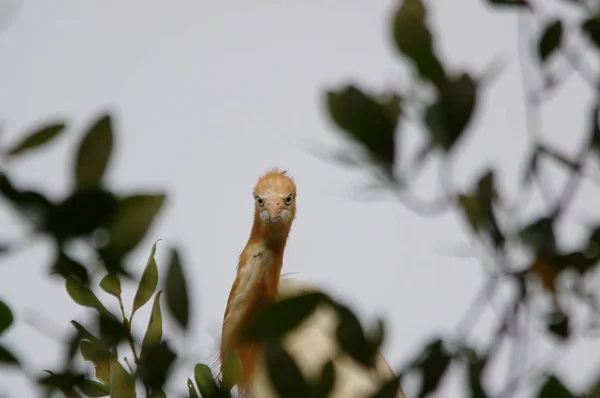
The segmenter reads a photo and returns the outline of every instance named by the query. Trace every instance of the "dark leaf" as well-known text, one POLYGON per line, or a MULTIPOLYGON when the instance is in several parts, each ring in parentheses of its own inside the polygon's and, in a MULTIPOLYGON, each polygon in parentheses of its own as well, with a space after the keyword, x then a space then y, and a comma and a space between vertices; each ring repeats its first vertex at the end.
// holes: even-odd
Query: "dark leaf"
POLYGON ((369 367, 374 366, 378 348, 368 341, 366 337, 363 329, 356 315, 346 306, 338 305, 336 309, 340 320, 336 332, 338 341, 341 349, 357 361, 362 364, 369 367))
POLYGON ((544 216, 538 219, 537 219, 522 229, 519 234, 521 240, 524 244, 537 252, 540 251, 544 253, 554 253, 555 251, 556 243, 554 231, 554 223, 552 219, 544 216))
POLYGON ((242 380, 242 364, 240 358, 232 350, 226 356, 221 365, 221 369, 222 377, 221 387, 228 391, 229 391, 242 380))
POLYGON ((132 250, 143 240, 151 226, 156 216, 160 211, 164 203, 165 195, 148 195, 142 194, 125 197, 119 200, 118 209, 114 222, 109 226, 110 241, 105 250, 111 253, 121 255, 128 253, 132 250))
POLYGON ((325 303, 329 300, 324 294, 316 292, 314 293, 308 293, 283 299, 279 301, 261 307, 256 312, 249 320, 244 333, 244 338, 249 340, 264 341, 273 338, 279 338, 299 325, 316 309, 319 304, 325 303))
POLYGON ((436 391, 451 362, 452 358, 451 356, 443 346, 443 342, 440 340, 435 340, 427 345, 418 361, 413 365, 422 371, 422 379, 418 397, 423 398, 436 391))
POLYGON ((375 161, 383 166, 389 172, 396 158, 395 143, 396 129, 400 113, 400 99, 396 97, 386 100, 378 100, 369 96, 354 86, 349 86, 337 92, 329 91, 327 95, 327 102, 329 113, 333 120, 350 138, 361 144, 375 161))
POLYGON ((445 85, 440 88, 440 92, 437 101, 427 108, 425 115, 425 121, 431 135, 431 140, 439 147, 446 151, 450 151, 461 138, 471 119, 477 103, 477 82, 467 74, 464 73, 459 76, 450 78, 445 85))
POLYGON ((392 379, 381 384, 380 388, 375 394, 371 395, 371 398, 398 398, 398 393, 400 389, 400 377, 397 376, 392 379))
POLYGON ((469 350, 469 354, 467 360, 467 368, 468 372, 467 376, 471 394, 470 397, 473 398, 487 398, 489 397, 482 384, 482 378, 484 370, 487 364, 487 357, 481 359, 473 350, 469 350))
POLYGON ((87 307, 94 308, 101 314, 110 315, 110 312, 107 310, 90 289, 72 278, 66 278, 65 284, 67 292, 72 299, 79 305, 87 307))
POLYGON ((335 367, 333 362, 330 359, 323 367, 320 376, 312 386, 312 393, 311 397, 316 398, 327 398, 333 389, 336 380, 335 375, 335 367))
POLYGON ((596 47, 596 48, 600 48, 600 16, 596 15, 587 19, 582 23, 581 28, 583 32, 591 41, 596 47))
POLYGON ((497 198, 497 194, 495 186, 495 175, 492 170, 488 170, 482 174, 482 175, 478 181, 476 195, 478 206, 478 212, 481 218, 481 226, 491 238, 497 248, 502 247, 505 242, 505 238, 499 228, 494 212, 493 205, 497 198))
POLYGON ((90 190, 88 191, 80 191, 67 198, 54 209, 48 222, 47 230, 55 235, 57 238, 62 239, 70 237, 87 236, 99 228, 107 226, 116 212, 117 208, 117 202, 114 196, 111 192, 99 190, 90 190))
POLYGON ((128 339, 130 332, 127 326, 124 322, 118 321, 114 316, 108 316, 100 315, 98 319, 99 328, 100 332, 100 337, 103 343, 104 343, 111 347, 117 346, 120 342, 128 339))
POLYGON ((163 291, 159 291, 155 297, 147 329, 143 338, 141 355, 143 356, 147 350, 154 346, 159 344, 162 339, 162 318, 160 306, 160 297, 163 291))
POLYGON ((124 368, 118 361, 116 356, 114 354, 110 360, 110 376, 111 394, 111 398, 135 398, 135 383, 134 379, 124 368))
POLYGON ((101 289, 117 298, 120 298, 122 290, 121 289, 121 285, 119 277, 113 273, 107 273, 101 281, 99 285, 101 289))
POLYGON ((176 358, 176 354, 171 349, 166 341, 165 341, 147 348, 144 356, 140 358, 140 365, 138 369, 138 373, 141 379, 153 390, 161 389, 166 381, 172 365, 176 358))
POLYGON ((545 383, 542 386, 537 394, 537 398, 575 398, 575 395, 568 390, 566 388, 559 379, 554 376, 549 376, 545 383))
POLYGON ((561 20, 555 19, 547 24, 538 44, 538 54, 540 58, 543 62, 547 60, 556 50, 558 50, 561 44, 563 33, 563 26, 561 20))
POLYGON ((194 385, 192 381, 188 378, 187 380, 187 384, 189 396, 189 398, 199 398, 198 394, 194 385))
POLYGON ((547 146, 541 146, 539 149, 540 153, 549 157, 555 161, 565 166, 571 170, 577 170, 578 168, 577 162, 575 162, 569 159, 562 154, 552 149, 547 146))
POLYGON ((88 340, 83 340, 80 344, 80 349, 83 359, 92 362, 95 367, 95 374, 97 379, 106 384, 110 384, 110 352, 97 342, 94 343, 88 340))
POLYGON ((404 0, 395 15, 393 34, 398 50, 412 61, 419 74, 422 78, 431 82, 438 87, 444 86, 446 80, 446 75, 443 66, 438 59, 435 53, 434 44, 434 40, 427 25, 427 17, 424 4, 419 0, 404 0))
POLYGON ((174 318, 183 329, 187 329, 189 322, 189 303, 188 290, 177 250, 172 249, 171 254, 171 258, 167 273, 165 291, 167 307, 174 318))
POLYGON ((269 377, 273 384, 275 390, 279 396, 289 398, 305 398, 310 396, 310 388, 293 359, 276 340, 272 340, 266 344, 265 354, 268 373, 269 377))
POLYGON ((564 341, 569 338, 570 332, 569 319, 567 315, 562 312, 554 312, 548 315, 547 324, 548 330, 555 336, 559 339, 564 341))
POLYGON ((8 306, 2 301, 0 299, 0 335, 6 331, 12 324, 14 320, 14 318, 12 312, 8 306))
POLYGON ((91 380, 85 380, 80 388, 81 392, 88 397, 104 397, 110 395, 110 387, 101 383, 91 380))
POLYGON ((38 230, 45 227, 48 219, 55 206, 43 195, 34 191, 22 191, 16 188, 10 181, 5 173, 0 173, 0 194, 14 206, 20 214, 35 225, 38 230))
POLYGON ((14 354, 10 352, 7 348, 1 345, 0 346, 0 366, 10 365, 13 366, 20 366, 18 359, 16 358, 14 354))
POLYGON ((156 249, 156 244, 159 242, 155 242, 152 247, 151 252, 137 289, 134 299, 131 317, 132 320, 134 313, 145 304, 153 295, 157 286, 158 280, 158 274, 157 265, 154 257, 156 249))
POLYGON ((82 374, 78 374, 70 372, 58 373, 54 373, 47 370, 48 375, 39 379, 39 383, 43 386, 48 387, 52 387, 60 389, 65 395, 69 396, 73 394, 75 387, 81 388, 85 381, 85 376, 82 374))
POLYGON ((510 6, 525 7, 529 8, 529 6, 526 0, 488 0, 489 3, 496 6, 510 6))
POLYGON ((69 256, 61 249, 59 249, 56 259, 51 268, 51 273, 60 275, 66 279, 73 279, 80 284, 87 287, 89 283, 89 277, 87 269, 79 262, 73 259, 69 256))
POLYGON ((10 156, 20 155, 29 151, 43 146, 49 143, 53 140, 58 137, 61 132, 63 132, 66 127, 64 123, 53 123, 40 128, 30 133, 22 140, 9 149, 6 153, 10 156))
POLYGON ((74 183, 77 190, 85 190, 99 185, 103 177, 109 161, 113 145, 113 140, 112 121, 110 115, 101 115, 91 126, 86 133, 79 145, 74 170, 74 183))
POLYGON ((197 364, 194 368, 194 377, 200 393, 202 397, 211 397, 215 395, 218 390, 218 387, 215 381, 212 373, 210 369, 207 365, 203 364, 197 364))

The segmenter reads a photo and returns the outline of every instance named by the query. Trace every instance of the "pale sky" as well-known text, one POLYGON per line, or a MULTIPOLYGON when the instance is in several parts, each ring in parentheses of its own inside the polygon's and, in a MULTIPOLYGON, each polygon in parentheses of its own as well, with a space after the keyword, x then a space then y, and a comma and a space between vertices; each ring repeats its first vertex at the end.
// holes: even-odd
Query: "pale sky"
MULTIPOLYGON (((391 10, 398 3, 389 0, 233 1, 90 1, 62 0, 31 2, 0 0, 0 13, 15 12, 0 32, 0 104, 2 118, 0 142, 6 145, 43 120, 64 117, 72 128, 52 149, 14 163, 10 170, 20 184, 40 185, 55 198, 68 192, 72 151, 82 129, 103 109, 116 112, 117 148, 108 179, 123 194, 139 189, 167 190, 170 197, 162 215, 132 260, 132 268, 140 274, 151 245, 159 237, 159 272, 164 271, 164 255, 171 244, 181 248, 193 297, 193 333, 185 347, 191 362, 173 378, 174 391, 182 391, 195 363, 213 361, 226 299, 234 277, 237 258, 247 240, 252 220, 252 188, 259 175, 272 166, 287 168, 298 184, 298 214, 287 248, 284 271, 322 287, 351 304, 368 321, 379 315, 387 317, 388 335, 383 354, 396 369, 438 332, 451 332, 481 286, 481 264, 475 259, 451 255, 469 244, 462 220, 451 213, 435 218, 422 218, 392 199, 366 202, 354 199, 351 192, 369 179, 364 171, 346 170, 313 157, 306 147, 338 148, 344 145, 324 111, 323 90, 351 81, 374 91, 406 82, 406 71, 390 41, 391 10)), ((517 19, 515 13, 494 11, 482 0, 428 1, 439 50, 451 66, 478 73, 499 55, 507 62, 502 74, 485 91, 470 131, 472 135, 460 149, 454 171, 457 182, 470 182, 487 164, 500 167, 498 178, 505 189, 514 194, 528 148, 522 87, 517 60, 517 19)), ((51 251, 43 241, 17 254, 1 258, 0 296, 15 312, 16 324, 3 339, 14 344, 31 372, 55 366, 60 347, 55 338, 71 328, 68 322, 88 312, 70 301, 60 279, 47 277, 51 251), (40 333, 26 321, 35 316, 54 339, 40 333)), ((591 94, 581 79, 573 77, 544 108, 543 134, 569 154, 575 152, 585 126, 591 94)), ((555 364, 569 386, 581 389, 597 372, 598 342, 581 341, 555 364)), ((581 219, 589 221, 600 195, 588 186, 580 192, 576 220, 561 231, 569 242, 582 235, 581 219)), ((0 393, 13 397, 38 397, 38 393, 22 378, 3 370, 0 376, 0 393)), ((1 239, 21 236, 15 219, 2 212, 1 239)), ((489 310, 473 334, 477 341, 488 337, 495 314, 489 310)), ((455 370, 438 397, 460 396, 456 386, 462 373, 455 370)), ((430 194, 436 181, 434 166, 420 188, 421 195, 430 194)), ((139 330, 146 325, 150 305, 136 315, 139 330)), ((551 167, 555 192, 564 179, 551 167)), ((534 359, 545 352, 530 338, 534 359)), ((504 360, 492 379, 502 377, 508 369, 504 360)), ((539 208, 540 201, 534 197, 529 213, 539 208)), ((127 303, 131 302, 135 288, 126 289, 127 303)), ((101 293, 101 299, 112 306, 112 298, 101 293)), ((547 11, 568 11, 553 4, 547 11)))

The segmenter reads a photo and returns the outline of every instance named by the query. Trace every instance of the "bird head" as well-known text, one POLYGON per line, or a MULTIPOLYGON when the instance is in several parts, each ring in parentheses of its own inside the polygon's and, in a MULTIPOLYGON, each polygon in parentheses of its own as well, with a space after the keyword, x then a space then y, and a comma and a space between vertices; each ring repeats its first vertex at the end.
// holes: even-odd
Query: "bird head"
POLYGON ((296 187, 294 182, 287 174, 287 172, 277 169, 273 169, 260 177, 254 189, 255 213, 257 221, 262 224, 263 229, 274 232, 288 230, 295 217, 296 209, 296 187))

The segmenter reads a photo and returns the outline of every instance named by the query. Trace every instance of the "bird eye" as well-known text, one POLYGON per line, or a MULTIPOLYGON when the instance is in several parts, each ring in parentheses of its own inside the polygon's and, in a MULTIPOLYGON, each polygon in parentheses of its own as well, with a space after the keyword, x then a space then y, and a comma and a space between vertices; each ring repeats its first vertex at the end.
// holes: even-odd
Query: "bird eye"
POLYGON ((259 206, 263 206, 264 204, 264 200, 262 198, 258 197, 256 199, 257 203, 259 206))
POLYGON ((285 202, 287 205, 290 205, 292 201, 292 195, 289 195, 290 196, 286 197, 285 202))

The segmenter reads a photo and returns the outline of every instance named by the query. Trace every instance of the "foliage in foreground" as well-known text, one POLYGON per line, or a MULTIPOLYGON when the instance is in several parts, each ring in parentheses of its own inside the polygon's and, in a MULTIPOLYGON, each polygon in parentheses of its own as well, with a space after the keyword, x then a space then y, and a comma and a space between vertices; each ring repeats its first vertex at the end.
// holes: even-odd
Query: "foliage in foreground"
MULTIPOLYGON (((546 84, 527 98, 528 112, 535 113, 543 98, 563 81, 551 65, 560 54, 589 83, 596 102, 590 106, 588 133, 577 156, 569 158, 544 141, 537 127, 528 126, 532 141, 531 156, 526 161, 522 191, 547 185, 539 173, 544 161, 551 160, 564 166, 571 176, 557 198, 541 192, 549 204, 544 214, 533 220, 517 220, 512 203, 498 188, 493 167, 482 170, 478 179, 467 189, 452 188, 449 164, 456 148, 465 140, 470 120, 474 117, 487 76, 450 71, 438 55, 433 34, 429 30, 425 5, 419 0, 405 0, 396 8, 391 31, 399 54, 414 71, 416 91, 430 96, 392 90, 377 96, 351 85, 326 93, 326 104, 333 122, 349 141, 359 145, 361 157, 347 152, 335 157, 347 167, 369 167, 382 188, 392 189, 413 210, 435 215, 455 209, 487 256, 484 261, 492 264, 481 297, 477 297, 466 323, 459 324, 459 337, 435 336, 422 349, 420 354, 397 370, 399 380, 409 372, 422 375, 414 397, 429 397, 439 389, 452 365, 462 366, 468 375, 463 384, 472 397, 510 397, 543 375, 536 395, 540 398, 597 397, 600 393, 599 382, 580 394, 570 391, 550 370, 550 364, 511 364, 512 371, 497 392, 488 387, 485 379, 503 341, 517 341, 524 336, 518 321, 532 316, 546 325, 542 335, 552 336, 564 346, 579 339, 593 327, 586 324, 577 331, 571 320, 573 311, 591 309, 586 315, 591 326, 598 316, 596 289, 585 282, 600 260, 600 225, 590 225, 588 235, 576 249, 565 250, 556 237, 556 229, 563 221, 590 160, 597 162, 600 149, 598 78, 582 65, 580 56, 568 45, 560 18, 546 20, 536 38, 536 63, 546 84), (480 298, 494 296, 502 284, 514 287, 512 299, 497 320, 497 326, 486 347, 472 347, 467 332, 486 302, 480 298), (441 159, 443 197, 427 204, 410 198, 410 184, 428 160, 441 159), (408 161, 400 157, 398 149, 405 123, 416 121, 422 129, 424 146, 408 161), (524 248, 530 253, 527 262, 517 261, 511 254, 515 248, 524 248), (552 299, 549 312, 531 304, 540 297, 552 299), (572 289, 562 289, 560 281, 568 277, 575 281, 572 289), (537 279, 545 290, 535 289, 537 279)), ((118 194, 107 188, 102 178, 111 158, 114 137, 110 117, 104 114, 87 129, 78 147, 73 168, 73 191, 61 201, 51 201, 41 192, 21 187, 10 179, 10 159, 32 152, 59 137, 66 127, 61 123, 47 125, 28 135, 24 140, 2 150, 2 157, 8 164, 0 180, 0 195, 29 224, 33 235, 52 236, 56 253, 49 266, 49 272, 64 279, 69 297, 96 315, 86 326, 73 320, 73 331, 62 365, 35 380, 51 392, 58 390, 67 396, 93 396, 134 397, 136 384, 148 397, 166 396, 163 388, 180 356, 163 333, 162 304, 179 327, 186 332, 192 310, 188 299, 184 267, 176 250, 172 249, 161 290, 153 246, 128 315, 121 295, 122 287, 133 280, 125 258, 144 238, 162 208, 166 195, 159 193, 118 194), (141 341, 131 333, 135 312, 152 301, 151 318, 137 321, 148 324, 141 341), (84 243, 97 261, 86 265, 70 255, 66 244, 74 240, 84 243), (120 313, 114 314, 98 299, 98 288, 118 302, 120 313), (79 355, 94 367, 93 375, 79 368, 73 359, 79 355)), ((382 323, 365 329, 349 308, 324 295, 308 295, 266 306, 249 325, 246 337, 266 343, 269 370, 275 386, 283 397, 326 397, 335 377, 328 363, 318 380, 304 380, 291 359, 278 342, 280 337, 298 324, 319 304, 333 305, 343 320, 337 336, 343 349, 367 366, 385 336, 382 323)), ((186 386, 189 397, 228 397, 240 376, 239 360, 230 355, 217 378, 205 363, 192 368, 186 386)), ((575 1, 569 3, 582 9, 579 29, 585 45, 600 49, 600 18, 575 1)), ((13 314, 5 303, 0 302, 0 366, 19 367, 19 360, 1 337, 13 322, 13 314)), ((540 12, 524 0, 489 0, 493 6, 537 18, 540 12)), ((393 396, 393 384, 383 386, 377 397, 393 396)), ((9 255, 13 247, 2 245, 2 252, 9 255)))

